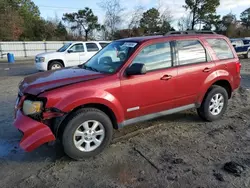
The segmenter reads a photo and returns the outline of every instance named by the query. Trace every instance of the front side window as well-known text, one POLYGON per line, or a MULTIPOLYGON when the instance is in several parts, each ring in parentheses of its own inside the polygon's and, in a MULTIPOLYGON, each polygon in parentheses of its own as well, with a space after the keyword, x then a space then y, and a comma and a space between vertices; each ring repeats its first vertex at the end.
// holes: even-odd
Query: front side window
POLYGON ((99 50, 98 46, 94 43, 86 43, 87 50, 88 52, 99 51, 99 50))
POLYGON ((234 58, 234 57, 233 53, 227 42, 223 39, 206 39, 209 44, 213 49, 215 52, 217 57, 221 60, 226 59, 230 59, 234 58))
POLYGON ((69 49, 73 52, 84 52, 84 47, 82 43, 77 44, 74 45, 69 49))
POLYGON ((142 49, 139 53, 135 58, 132 63, 141 63, 145 64, 147 71, 150 71, 164 68, 168 68, 172 66, 171 48, 169 42, 166 42, 162 43, 158 43, 150 45, 142 49))
POLYGON ((183 65, 196 63, 207 62, 206 53, 205 49, 204 48, 198 40, 185 40, 181 41, 177 41, 176 44, 177 52, 177 56, 179 61, 179 65, 183 65))
POLYGON ((233 46, 234 44, 236 47, 240 47, 244 45, 243 43, 244 42, 240 40, 236 40, 231 42, 233 46))
POLYGON ((237 46, 242 47, 240 46, 244 46, 244 44, 242 40, 238 41, 238 42, 237 46))
POLYGON ((133 42, 116 41, 109 44, 95 55, 86 63, 82 66, 82 67, 86 69, 98 72, 107 73, 114 73, 122 66, 135 50, 138 44, 135 42, 133 42))

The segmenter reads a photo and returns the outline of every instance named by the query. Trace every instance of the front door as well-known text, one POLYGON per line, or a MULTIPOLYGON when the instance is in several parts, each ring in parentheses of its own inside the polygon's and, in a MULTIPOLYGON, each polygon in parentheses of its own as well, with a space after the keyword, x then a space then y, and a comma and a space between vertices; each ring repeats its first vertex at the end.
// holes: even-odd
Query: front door
POLYGON ((79 43, 72 45, 68 50, 65 55, 66 62, 67 66, 75 66, 80 64, 80 54, 84 53, 84 48, 83 43, 79 43))
POLYGON ((177 70, 172 67, 172 59, 171 46, 169 42, 161 42, 147 45, 142 49, 132 61, 130 65, 134 63, 144 63, 147 70, 147 74, 141 75, 127 76, 123 75, 121 80, 122 100, 122 105, 124 108, 125 119, 130 119, 136 117, 159 112, 172 108, 174 104, 176 79, 177 70))

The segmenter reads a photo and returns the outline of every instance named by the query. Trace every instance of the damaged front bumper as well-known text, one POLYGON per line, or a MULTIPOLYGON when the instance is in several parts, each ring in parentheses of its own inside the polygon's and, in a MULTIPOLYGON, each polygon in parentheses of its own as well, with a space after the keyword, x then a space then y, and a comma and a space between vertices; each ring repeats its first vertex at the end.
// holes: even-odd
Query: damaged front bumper
POLYGON ((24 134, 22 139, 20 142, 20 147, 26 151, 30 152, 31 151, 35 149, 45 143, 53 141, 56 139, 50 128, 46 125, 42 123, 32 119, 30 117, 23 115, 23 114, 19 109, 16 113, 16 117, 14 121, 14 126, 18 129, 24 134))

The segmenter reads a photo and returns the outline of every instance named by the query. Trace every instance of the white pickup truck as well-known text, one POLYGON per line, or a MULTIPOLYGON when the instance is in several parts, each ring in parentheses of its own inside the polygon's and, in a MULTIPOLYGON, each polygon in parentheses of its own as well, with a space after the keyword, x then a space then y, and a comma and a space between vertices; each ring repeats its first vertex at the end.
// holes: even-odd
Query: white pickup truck
POLYGON ((57 69, 64 67, 68 67, 75 66, 85 63, 87 61, 100 50, 111 42, 107 41, 87 41, 85 42, 79 42, 67 43, 55 52, 48 52, 40 54, 38 54, 35 58, 35 63, 36 69, 43 71, 57 69))

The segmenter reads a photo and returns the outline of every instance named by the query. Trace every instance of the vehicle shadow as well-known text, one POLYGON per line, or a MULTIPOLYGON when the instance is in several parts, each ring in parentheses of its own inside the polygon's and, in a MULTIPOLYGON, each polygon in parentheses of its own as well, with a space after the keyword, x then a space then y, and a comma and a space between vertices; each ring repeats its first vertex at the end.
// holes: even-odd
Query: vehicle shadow
POLYGON ((46 145, 46 144, 38 148, 31 152, 26 152, 21 149, 19 145, 20 138, 15 140, 7 141, 0 140, 0 164, 5 162, 9 163, 14 162, 26 163, 27 161, 28 163, 35 162, 54 162, 65 156, 62 146, 60 143, 56 143, 55 145, 51 146, 46 145))
MULTIPOLYGON (((29 162, 27 163, 34 162, 45 162, 43 161, 55 162, 59 160, 66 161, 71 161, 71 159, 65 155, 62 146, 60 142, 56 142, 53 146, 49 146, 46 144, 38 148, 31 152, 26 152, 22 150, 18 145, 21 138, 15 138, 15 140, 9 141, 10 140, 2 141, 0 139, 0 163, 4 161, 9 162, 14 161, 22 163, 29 162)), ((116 139, 132 132, 151 127, 160 123, 183 122, 187 123, 188 122, 196 122, 194 123, 204 122, 196 114, 194 110, 191 110, 183 112, 166 116, 152 120, 148 121, 127 126, 117 131, 115 131, 114 136, 116 139)))
POLYGON ((23 68, 17 69, 19 70, 14 69, 14 70, 10 68, 11 69, 6 68, 2 70, 0 70, 0 77, 15 76, 27 76, 37 73, 38 73, 40 72, 34 69, 26 69, 24 70, 23 68))

